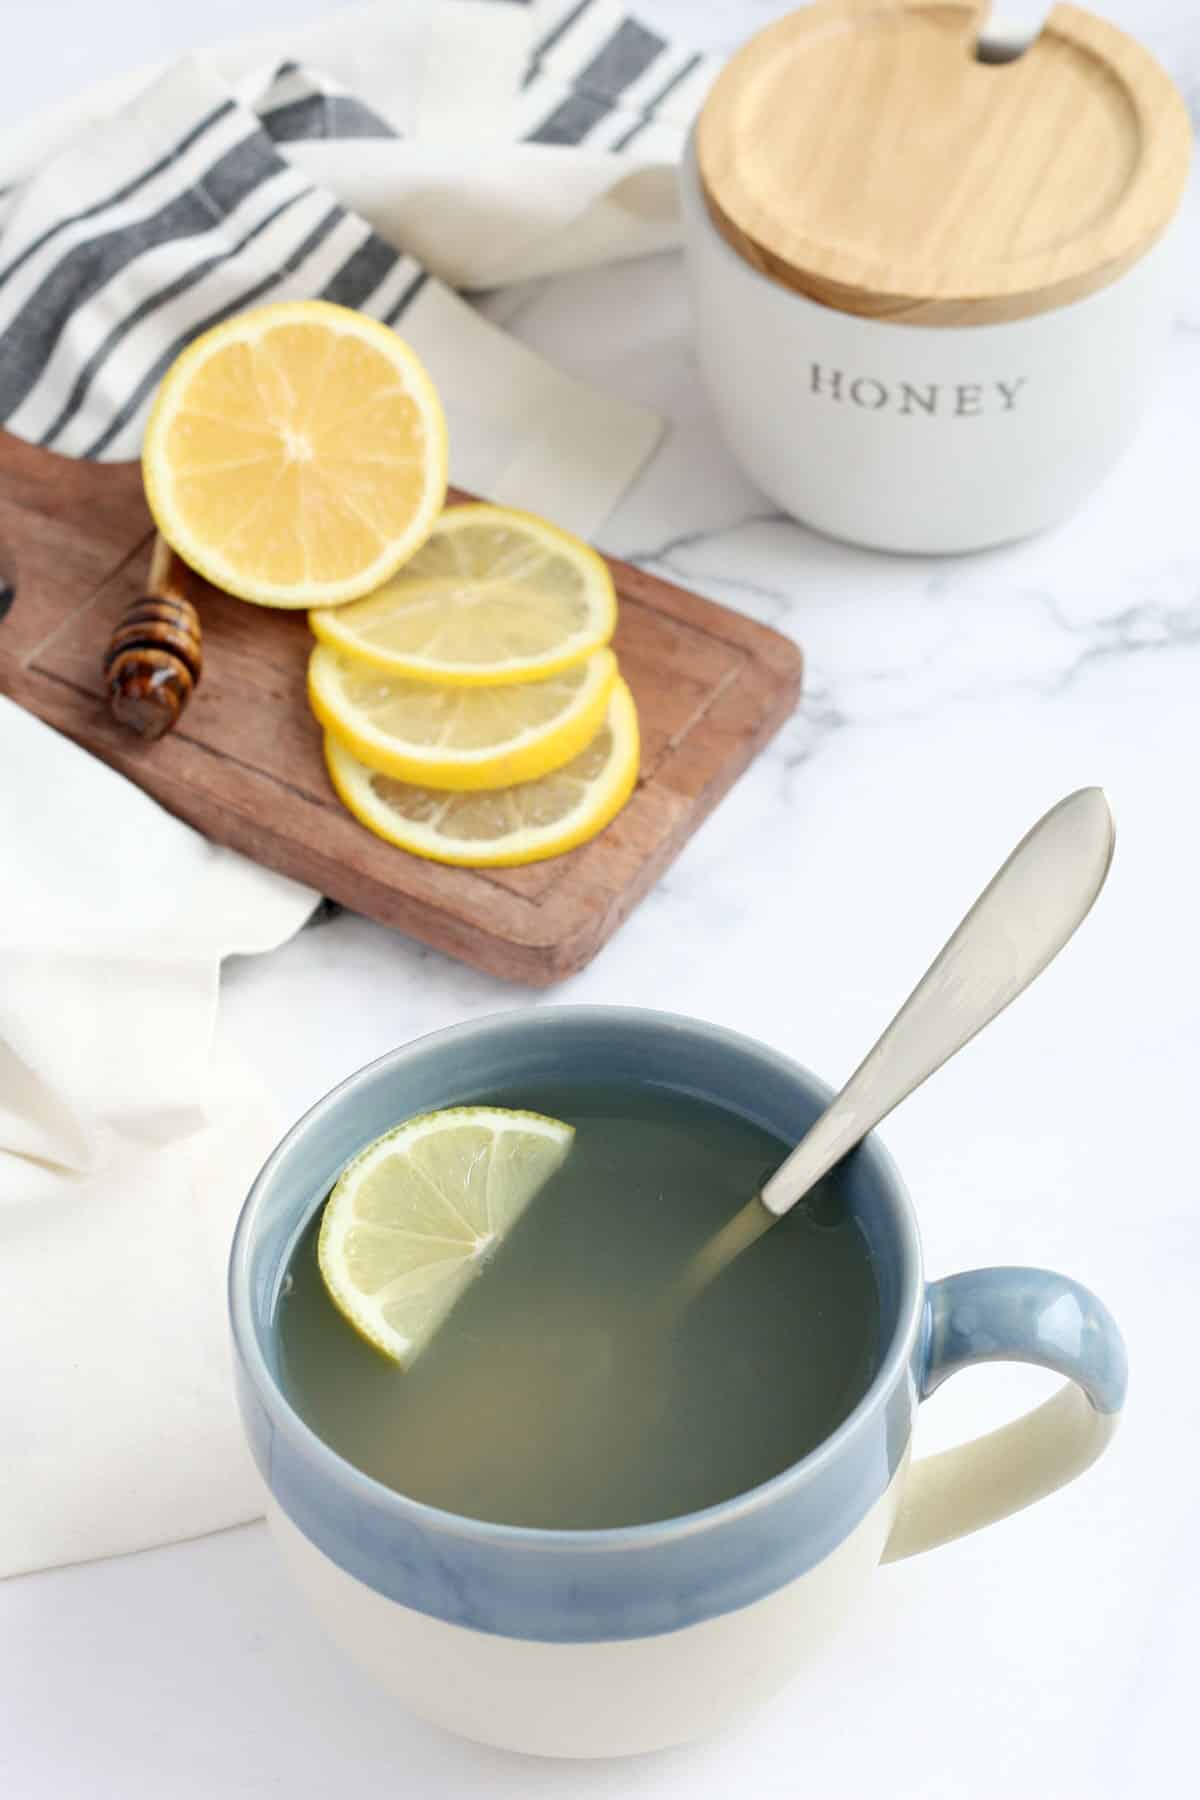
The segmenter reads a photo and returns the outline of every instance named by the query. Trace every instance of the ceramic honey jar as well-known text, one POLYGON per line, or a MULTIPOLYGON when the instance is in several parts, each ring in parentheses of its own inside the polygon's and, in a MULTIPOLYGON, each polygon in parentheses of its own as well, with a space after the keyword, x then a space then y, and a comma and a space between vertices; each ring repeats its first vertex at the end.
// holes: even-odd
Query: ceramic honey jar
POLYGON ((1057 5, 1033 43, 1012 61, 981 61, 978 35, 988 8, 977 0, 819 0, 762 30, 732 58, 714 84, 693 132, 682 171, 685 236, 698 354, 726 439, 751 477, 784 510, 832 536, 888 551, 949 553, 980 548, 1027 535, 1067 515, 1104 478, 1130 441, 1151 390, 1171 304, 1169 228, 1187 184, 1191 138, 1185 103, 1154 57, 1121 30, 1073 6, 1057 5))

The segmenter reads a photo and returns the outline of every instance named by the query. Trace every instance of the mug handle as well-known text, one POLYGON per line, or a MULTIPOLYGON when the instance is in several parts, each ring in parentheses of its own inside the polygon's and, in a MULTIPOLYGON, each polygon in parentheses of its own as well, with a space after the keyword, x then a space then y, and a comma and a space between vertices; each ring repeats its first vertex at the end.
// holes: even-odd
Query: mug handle
POLYGON ((927 1291, 924 1327, 925 1352, 919 1398, 923 1401, 949 1376, 974 1363, 1001 1360, 1033 1362, 1070 1378, 1050 1400, 1011 1423, 967 1443, 917 1461, 909 1470, 883 1561, 894 1561, 965 1535, 1034 1503, 1078 1476, 1101 1454, 1113 1435, 1126 1394, 1127 1368, 1124 1341, 1109 1311, 1091 1291, 1062 1275, 1034 1268, 996 1267, 956 1274, 933 1283, 927 1291))

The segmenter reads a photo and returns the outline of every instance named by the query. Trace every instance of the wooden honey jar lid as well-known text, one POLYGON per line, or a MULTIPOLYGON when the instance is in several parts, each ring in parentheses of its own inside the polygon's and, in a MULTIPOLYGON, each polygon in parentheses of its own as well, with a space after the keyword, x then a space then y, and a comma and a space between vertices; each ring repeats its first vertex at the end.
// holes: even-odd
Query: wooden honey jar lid
POLYGON ((1073 5, 1058 5, 1034 43, 1012 62, 981 62, 975 54, 987 0, 820 0, 762 30, 731 59, 712 88, 696 128, 696 158, 708 208, 717 229, 744 259, 779 282, 837 310, 920 325, 953 326, 1012 320, 1057 307, 1106 286, 1144 255, 1168 225, 1182 197, 1192 151, 1189 121, 1181 96, 1157 61, 1128 35, 1073 5))

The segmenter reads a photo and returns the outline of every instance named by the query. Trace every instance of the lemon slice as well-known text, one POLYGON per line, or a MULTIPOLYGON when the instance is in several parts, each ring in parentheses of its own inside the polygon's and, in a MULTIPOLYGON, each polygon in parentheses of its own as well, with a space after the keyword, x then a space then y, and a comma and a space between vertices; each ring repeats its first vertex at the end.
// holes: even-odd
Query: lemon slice
POLYGON ((445 422, 437 392, 416 355, 391 329, 346 308, 318 300, 271 305, 239 314, 196 339, 172 365, 159 391, 143 443, 143 472, 148 502, 162 535, 188 563, 229 593, 266 605, 297 608, 337 604, 364 595, 385 580, 427 537, 445 501, 447 451, 445 422))
POLYGON ((514 683, 547 676, 583 658, 610 641, 616 622, 616 596, 606 563, 591 547, 537 517, 497 506, 473 504, 450 507, 416 554, 376 592, 346 608, 313 611, 309 623, 319 640, 376 668, 415 680, 461 685, 514 683))
POLYGON ((617 681, 602 728, 587 748, 560 770, 531 782, 490 791, 454 793, 401 783, 368 769, 331 737, 326 737, 326 760, 333 785, 345 805, 369 830, 414 854, 437 861, 471 867, 515 866, 539 861, 583 844, 608 825, 630 796, 637 779, 639 756, 637 712, 625 682, 617 681))
POLYGON ((319 644, 309 662, 309 697, 313 712, 326 729, 367 766, 405 781, 463 791, 533 779, 563 765, 585 747, 598 730, 617 675, 616 659, 607 648, 545 680, 506 687, 443 688, 382 674, 319 644))
POLYGON ((533 1113, 486 1107, 461 1107, 413 1118, 372 1143, 345 1168, 326 1203, 318 1243, 318 1264, 331 1299, 355 1329, 388 1357, 407 1367, 425 1346, 454 1304, 569 1152, 575 1131, 568 1123, 533 1113))

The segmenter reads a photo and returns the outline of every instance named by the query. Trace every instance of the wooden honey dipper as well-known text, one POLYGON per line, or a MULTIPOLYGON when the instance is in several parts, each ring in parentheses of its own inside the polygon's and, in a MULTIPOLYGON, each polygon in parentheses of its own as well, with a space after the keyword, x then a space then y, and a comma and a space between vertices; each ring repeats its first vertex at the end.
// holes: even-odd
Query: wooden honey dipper
POLYGON ((146 591, 123 612, 106 652, 103 665, 113 717, 148 740, 160 738, 176 724, 201 676, 203 662, 199 616, 188 590, 199 579, 159 534, 155 539, 146 591))

